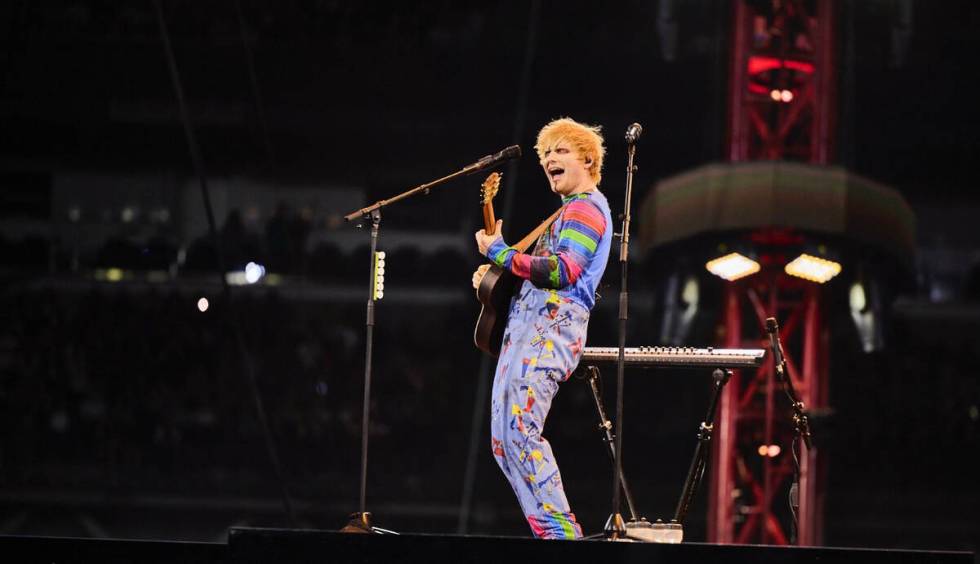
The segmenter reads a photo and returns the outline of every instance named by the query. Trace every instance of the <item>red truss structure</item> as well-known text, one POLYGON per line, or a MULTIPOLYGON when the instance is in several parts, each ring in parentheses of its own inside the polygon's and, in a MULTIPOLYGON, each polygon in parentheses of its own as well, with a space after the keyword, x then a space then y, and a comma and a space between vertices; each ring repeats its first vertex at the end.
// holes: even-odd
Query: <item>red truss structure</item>
MULTIPOLYGON (((793 539, 787 523, 793 523, 788 500, 794 469, 794 432, 791 408, 782 384, 776 380, 771 360, 755 371, 736 371, 721 397, 714 448, 709 507, 709 538, 711 542, 734 543, 789 544, 793 539)), ((776 317, 780 324, 780 339, 783 344, 788 371, 797 395, 811 413, 825 408, 828 389, 828 333, 823 321, 822 289, 819 285, 770 270, 761 275, 725 286, 724 305, 725 346, 732 348, 754 348, 769 347, 765 335, 765 318, 776 317)), ((797 443, 800 464, 797 545, 819 545, 822 537, 823 478, 818 444, 810 450, 797 443)))
MULTIPOLYGON (((831 289, 849 284, 862 287, 866 278, 894 285, 910 277, 915 245, 915 215, 898 191, 832 164, 835 124, 834 0, 736 0, 733 5, 727 162, 709 163, 659 181, 640 207, 639 238, 649 259, 683 273, 702 269, 705 262, 737 250, 759 261, 759 272, 724 284, 724 305, 717 345, 727 348, 769 348, 765 319, 776 318, 793 391, 811 416, 828 410, 829 354, 828 316, 854 313, 830 301, 831 289), (784 273, 786 265, 803 252, 840 261, 840 275, 825 286, 784 273)), ((771 353, 761 369, 734 374, 721 395, 712 436, 709 483, 708 542, 822 545, 825 461, 817 425, 811 447, 794 448, 793 409, 782 382, 775 380, 771 353), (795 481, 798 505, 790 502, 790 489, 795 481), (798 481, 793 456, 800 453, 798 481)))
MULTIPOLYGON (((834 78, 834 6, 831 0, 773 0, 766 2, 739 0, 734 3, 730 82, 728 158, 732 161, 782 160, 827 165, 832 154, 836 89, 834 78)), ((809 450, 800 444, 799 513, 794 521, 788 498, 794 470, 793 431, 789 402, 775 378, 771 360, 755 373, 745 372, 735 375, 722 396, 711 472, 708 529, 709 542, 819 545, 822 539, 822 480, 818 446, 809 450), (798 522, 796 533, 788 529, 798 522)), ((735 348, 767 346, 764 319, 775 316, 780 326, 790 378, 807 411, 825 407, 827 395, 827 335, 822 319, 821 286, 783 274, 779 263, 744 281, 725 285, 724 346, 735 348)))
POLYGON ((834 3, 830 0, 772 0, 768 2, 739 0, 734 3, 730 78, 728 159, 733 161, 782 159, 828 165, 832 155, 836 105, 834 3))

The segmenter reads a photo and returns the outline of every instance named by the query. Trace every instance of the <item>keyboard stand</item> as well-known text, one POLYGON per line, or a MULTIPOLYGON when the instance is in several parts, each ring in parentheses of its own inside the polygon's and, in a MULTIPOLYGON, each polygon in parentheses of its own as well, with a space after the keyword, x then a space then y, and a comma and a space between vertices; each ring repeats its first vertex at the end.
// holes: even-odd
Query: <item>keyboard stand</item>
MULTIPOLYGON (((612 430, 614 426, 608 418, 602 403, 600 389, 600 373, 598 368, 590 364, 586 369, 586 375, 595 404, 599 421, 598 428, 603 436, 603 442, 607 445, 609 457, 616 472, 615 443, 615 436, 612 430)), ((626 501, 630 519, 625 525, 627 538, 645 541, 653 541, 651 534, 652 526, 645 518, 638 516, 635 504, 624 473, 620 469, 620 485, 626 501)), ((598 538, 605 537, 605 532, 602 532, 585 538, 598 538)))
POLYGON ((698 441, 677 507, 671 523, 678 527, 682 527, 698 485, 703 476, 709 454, 708 449, 712 436, 715 415, 722 390, 726 383, 730 380, 733 372, 729 369, 716 368, 712 373, 713 383, 713 391, 705 419, 700 424, 698 434, 698 441))

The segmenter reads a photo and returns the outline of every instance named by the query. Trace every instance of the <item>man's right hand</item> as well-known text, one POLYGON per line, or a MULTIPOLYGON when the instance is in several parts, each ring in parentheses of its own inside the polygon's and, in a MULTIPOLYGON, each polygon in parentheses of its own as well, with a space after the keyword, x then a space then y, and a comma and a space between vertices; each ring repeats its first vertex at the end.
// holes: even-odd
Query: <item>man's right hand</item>
POLYGON ((478 289, 483 278, 487 271, 491 265, 489 264, 484 264, 479 267, 473 274, 472 279, 472 284, 474 289, 478 289))

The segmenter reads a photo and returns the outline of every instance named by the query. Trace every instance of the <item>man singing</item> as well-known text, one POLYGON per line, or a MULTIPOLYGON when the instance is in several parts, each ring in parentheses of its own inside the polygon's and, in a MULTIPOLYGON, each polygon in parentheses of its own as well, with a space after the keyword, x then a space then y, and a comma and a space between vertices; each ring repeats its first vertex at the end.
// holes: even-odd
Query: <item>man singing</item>
MULTIPOLYGON (((539 238, 531 254, 521 253, 503 241, 501 234, 502 221, 498 220, 493 235, 478 230, 475 235, 480 254, 524 280, 511 304, 494 378, 491 408, 491 445, 494 457, 515 492, 535 537, 570 539, 582 537, 582 530, 568 504, 551 446, 542 435, 547 415, 560 384, 569 378, 579 362, 585 342, 590 312, 595 303, 595 291, 606 267, 611 243, 611 216, 607 200, 598 188, 605 149, 599 127, 579 123, 567 117, 550 122, 540 130, 535 147, 552 192, 562 197, 563 212, 539 238)), ((473 274, 473 286, 477 289, 489 265, 483 265, 473 274)))

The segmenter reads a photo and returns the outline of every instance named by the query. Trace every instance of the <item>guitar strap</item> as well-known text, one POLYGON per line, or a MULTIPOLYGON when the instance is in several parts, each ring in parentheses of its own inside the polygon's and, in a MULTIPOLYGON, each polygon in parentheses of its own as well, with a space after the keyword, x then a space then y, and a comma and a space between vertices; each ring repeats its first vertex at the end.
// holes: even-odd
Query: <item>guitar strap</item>
POLYGON ((567 203, 557 210, 537 227, 515 245, 513 247, 520 253, 525 253, 528 247, 537 240, 544 231, 556 220, 567 205, 567 203))

